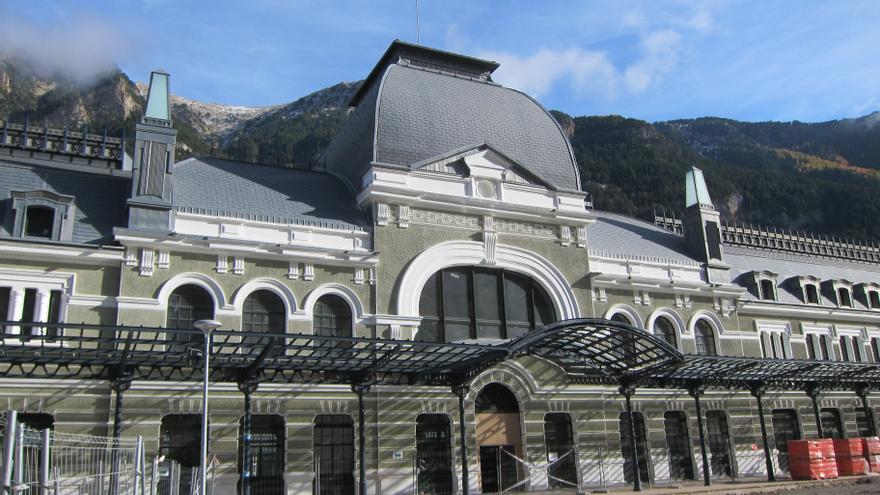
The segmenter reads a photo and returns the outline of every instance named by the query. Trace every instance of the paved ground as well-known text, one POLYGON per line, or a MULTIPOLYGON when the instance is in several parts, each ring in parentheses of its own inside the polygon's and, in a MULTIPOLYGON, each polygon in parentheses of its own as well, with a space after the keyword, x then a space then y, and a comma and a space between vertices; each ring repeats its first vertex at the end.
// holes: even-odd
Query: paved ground
MULTIPOLYGON (((718 483, 710 487, 706 487, 699 483, 689 484, 674 488, 663 488, 647 489, 639 493, 643 495, 790 495, 880 495, 880 475, 868 475, 870 476, 847 477, 826 481, 778 481, 773 483, 762 482, 718 483)), ((627 493, 634 493, 631 488, 615 488, 608 491, 609 495, 621 495, 627 493)), ((574 494, 574 491, 551 491, 547 492, 529 492, 530 495, 537 495, 541 494, 552 495, 574 494)))

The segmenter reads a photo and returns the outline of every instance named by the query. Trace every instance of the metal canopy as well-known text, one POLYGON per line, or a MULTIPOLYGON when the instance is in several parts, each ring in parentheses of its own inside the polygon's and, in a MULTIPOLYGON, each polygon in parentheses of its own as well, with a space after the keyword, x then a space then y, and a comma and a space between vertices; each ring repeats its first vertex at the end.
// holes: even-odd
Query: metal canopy
MULTIPOLYGON (((577 319, 552 324, 510 341, 455 343, 437 343, 387 339, 334 337, 305 334, 260 334, 218 329, 212 333, 211 376, 212 381, 280 383, 412 384, 454 385, 466 381, 478 372, 511 357, 529 355, 547 359, 561 366, 573 381, 661 387, 708 386, 742 388, 763 385, 785 388, 801 388, 810 385, 826 388, 880 387, 880 364, 847 362, 685 355, 654 335, 621 323, 599 319, 577 319)), ((0 322, 6 332, 0 342, 0 378, 68 378, 77 379, 193 381, 202 379, 203 334, 196 330, 69 324, 0 322), (22 329, 33 336, 21 337, 22 329)))

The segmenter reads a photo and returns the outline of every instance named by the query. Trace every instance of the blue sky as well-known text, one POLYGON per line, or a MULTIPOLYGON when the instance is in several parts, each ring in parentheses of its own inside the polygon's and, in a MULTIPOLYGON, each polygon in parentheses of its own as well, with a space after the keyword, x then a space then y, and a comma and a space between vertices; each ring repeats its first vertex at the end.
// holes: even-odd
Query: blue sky
MULTIPOLYGON (((651 121, 712 115, 747 120, 819 121, 863 115, 880 109, 880 0, 814 1, 541 1, 420 0, 421 42, 426 45, 496 60, 502 64, 494 79, 531 94, 548 107, 576 115, 619 114, 651 121)), ((161 67, 172 73, 172 91, 189 98, 250 106, 284 103, 337 82, 358 80, 364 77, 393 38, 416 41, 416 0, 324 1, 272 0, 228 1, 0 0, 0 49, 18 51, 50 67, 72 71, 84 76, 113 60, 134 80, 146 80, 150 69, 161 67)))

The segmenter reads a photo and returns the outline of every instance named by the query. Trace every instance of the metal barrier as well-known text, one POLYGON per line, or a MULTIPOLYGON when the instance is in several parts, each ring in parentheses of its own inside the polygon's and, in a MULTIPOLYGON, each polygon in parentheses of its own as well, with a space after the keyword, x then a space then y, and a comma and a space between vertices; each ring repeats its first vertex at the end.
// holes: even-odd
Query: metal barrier
POLYGON ((0 494, 9 495, 25 491, 42 495, 146 495, 145 486, 146 481, 143 443, 141 437, 134 439, 117 439, 106 437, 61 433, 49 429, 37 430, 18 422, 16 411, 9 411, 0 417, 3 444, 0 494))

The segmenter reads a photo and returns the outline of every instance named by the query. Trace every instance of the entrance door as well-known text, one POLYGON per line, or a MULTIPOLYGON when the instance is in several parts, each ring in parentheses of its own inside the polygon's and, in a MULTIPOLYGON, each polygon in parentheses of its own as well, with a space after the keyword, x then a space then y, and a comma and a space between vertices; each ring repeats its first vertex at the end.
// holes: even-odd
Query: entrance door
POLYGON ((518 482, 518 470, 517 461, 510 454, 514 453, 515 449, 513 445, 506 445, 502 446, 480 446, 481 485, 483 493, 500 493, 510 488, 518 482))
POLYGON ((730 442, 728 426, 726 417, 723 411, 708 411, 706 416, 708 443, 710 458, 711 474, 716 477, 732 477, 733 475, 730 448, 730 442))
MULTIPOLYGON (((643 415, 638 412, 633 412, 636 440, 636 448, 638 455, 639 472, 640 480, 646 483, 650 481, 649 472, 649 461, 645 423, 643 415)), ((629 417, 625 412, 620 414, 619 421, 620 429, 621 453, 624 460, 624 474, 625 482, 629 484, 634 482, 631 445, 632 430, 630 426, 629 417)))
POLYGON ((418 491, 418 495, 449 495, 453 494, 450 431, 450 427, 448 417, 440 414, 422 414, 417 417, 416 435, 417 447, 416 462, 418 491))
POLYGON ((569 415, 564 413, 550 413, 545 416, 545 437, 549 467, 547 473, 549 477, 548 483, 550 488, 564 487, 569 488, 577 486, 576 454, 574 451, 572 425, 569 415))
POLYGON ((165 459, 160 468, 158 493, 162 495, 190 493, 193 489, 193 482, 198 472, 200 454, 201 434, 201 416, 193 414, 173 414, 162 417, 160 428, 160 441, 159 452, 165 459))
POLYGON ((523 458, 519 407, 516 398, 508 388, 497 383, 485 386, 475 400, 475 408, 477 424, 476 437, 480 455, 481 488, 483 493, 497 493, 512 487, 521 480, 521 470, 517 458, 523 458))
POLYGON ((694 480, 692 456, 691 455, 691 444, 685 414, 680 411, 667 411, 664 415, 664 421, 667 443, 669 451, 670 473, 671 478, 677 480, 694 480))

